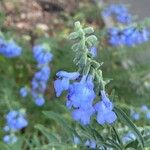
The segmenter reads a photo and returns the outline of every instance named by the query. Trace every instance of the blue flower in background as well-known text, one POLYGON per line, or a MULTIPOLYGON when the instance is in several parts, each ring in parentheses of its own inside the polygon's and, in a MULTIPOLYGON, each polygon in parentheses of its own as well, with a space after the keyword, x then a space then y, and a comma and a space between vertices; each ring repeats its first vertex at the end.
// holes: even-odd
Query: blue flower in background
POLYGON ((108 40, 109 44, 110 44, 114 46, 119 46, 124 44, 125 42, 125 38, 124 34, 122 34, 120 30, 117 28, 111 28, 108 30, 109 38, 108 40))
POLYGON ((51 70, 50 69, 49 64, 51 61, 53 57, 54 56, 50 53, 50 49, 48 45, 44 44, 38 44, 33 47, 33 53, 34 57, 36 60, 38 64, 37 67, 39 70, 35 73, 33 78, 31 82, 31 94, 34 101, 37 106, 41 106, 45 103, 44 94, 46 90, 48 81, 50 77, 51 70))
POLYGON ((5 40, 0 37, 0 54, 2 54, 5 50, 7 45, 5 40))
POLYGON ((4 55, 5 57, 10 58, 16 57, 21 55, 22 49, 21 47, 17 45, 15 41, 11 40, 12 41, 6 41, 2 39, 0 39, 0 54, 4 55))
POLYGON ((87 140, 84 145, 87 147, 94 149, 96 148, 96 144, 95 140, 87 140))
POLYGON ((122 140, 124 144, 125 144, 136 139, 136 137, 132 132, 128 132, 127 134, 122 137, 122 140))
POLYGON ((108 36, 109 34, 108 40, 109 44, 113 45, 114 46, 124 46, 122 45, 129 46, 133 46, 137 44, 141 44, 145 42, 149 41, 150 37, 150 34, 148 30, 144 28, 139 30, 135 27, 128 27, 126 28, 121 30, 121 29, 116 28, 112 28, 108 30, 108 36))
POLYGON ((19 111, 13 110, 9 111, 6 116, 5 118, 6 120, 6 124, 4 128, 3 129, 6 133, 7 131, 7 136, 6 134, 3 138, 3 141, 8 144, 12 144, 16 142, 17 141, 17 137, 13 134, 18 131, 19 131, 24 128, 28 125, 28 122, 26 118, 26 114, 24 110, 20 109, 19 111))
POLYGON ((46 65, 42 67, 39 71, 34 74, 34 79, 38 81, 37 82, 41 81, 46 82, 48 81, 50 74, 50 70, 49 66, 46 65))
POLYGON ((146 116, 147 119, 150 119, 150 111, 148 111, 145 116, 146 116))
POLYGON ((6 133, 7 132, 10 130, 9 126, 6 125, 3 129, 6 133))
POLYGON ((104 10, 102 13, 103 16, 106 17, 111 17, 115 18, 115 20, 123 24, 128 24, 132 22, 132 18, 131 14, 129 14, 127 7, 123 6, 125 5, 119 4, 113 4, 111 5, 105 9, 104 10))
POLYGON ((38 63, 39 64, 48 64, 50 61, 51 63, 51 61, 53 57, 54 56, 50 53, 49 49, 48 49, 43 45, 37 45, 33 47, 33 51, 34 57, 38 63))
POLYGON ((113 112, 113 105, 112 103, 106 95, 105 91, 101 91, 102 101, 101 101, 96 104, 95 105, 94 107, 97 113, 97 122, 102 125, 106 123, 110 124, 114 122, 117 118, 116 114, 113 112))
POLYGON ((3 137, 3 141, 7 144, 12 144, 16 142, 17 141, 17 137, 14 135, 6 135, 3 137))
POLYGON ((20 90, 20 94, 22 97, 26 97, 28 94, 28 88, 26 87, 22 87, 20 90))
POLYGON ((140 118, 140 113, 139 112, 135 112, 132 108, 130 114, 133 120, 139 120, 140 118))
POLYGON ((35 104, 39 106, 40 106, 44 105, 45 101, 45 99, 41 96, 39 96, 35 98, 35 104))
POLYGON ((9 128, 15 131, 19 130, 27 126, 28 124, 28 122, 25 117, 25 114, 22 113, 18 111, 13 111, 15 110, 11 111, 6 115, 6 123, 9 128))
POLYGON ((142 105, 141 108, 142 113, 143 112, 147 112, 148 110, 148 106, 146 105, 142 105))
POLYGON ((55 75, 59 78, 58 79, 54 81, 54 87, 56 92, 56 96, 59 97, 63 91, 68 90, 69 86, 69 81, 72 80, 76 80, 79 76, 80 74, 77 72, 71 72, 71 73, 64 71, 60 71, 55 75))

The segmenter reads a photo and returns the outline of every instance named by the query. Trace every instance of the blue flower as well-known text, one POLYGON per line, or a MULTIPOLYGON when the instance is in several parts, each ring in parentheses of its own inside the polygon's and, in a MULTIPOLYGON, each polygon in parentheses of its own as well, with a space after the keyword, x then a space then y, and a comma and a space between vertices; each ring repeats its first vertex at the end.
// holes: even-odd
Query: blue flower
POLYGON ((141 111, 144 112, 148 111, 148 106, 146 105, 142 105, 141 107, 141 111))
POLYGON ((43 46, 45 45, 37 45, 33 47, 33 51, 34 57, 38 63, 39 64, 47 64, 52 60, 53 56, 49 51, 50 50, 46 49, 47 48, 43 46))
POLYGON ((40 71, 36 72, 31 82, 32 88, 32 92, 33 90, 40 93, 44 93, 44 92, 46 89, 47 83, 50 76, 50 68, 47 66, 43 66, 40 71))
POLYGON ((110 44, 114 46, 118 46, 123 45, 125 41, 125 37, 123 33, 122 35, 122 32, 117 28, 110 28, 108 32, 109 36, 109 40, 108 38, 109 45, 110 44))
POLYGON ((127 134, 122 137, 123 144, 124 142, 125 144, 136 139, 136 137, 132 132, 128 132, 127 134))
POLYGON ((27 87, 22 87, 20 90, 20 94, 22 97, 26 97, 28 93, 28 91, 27 87))
POLYGON ((140 119, 140 115, 137 111, 136 113, 132 108, 130 114, 133 120, 139 120, 140 119))
POLYGON ((19 130, 27 126, 28 124, 28 122, 25 117, 25 114, 20 113, 19 111, 13 111, 15 110, 11 111, 6 115, 6 123, 9 128, 15 131, 19 130))
POLYGON ((130 22, 131 24, 132 16, 127 13, 123 13, 123 14, 118 15, 116 18, 117 21, 124 24, 129 24, 130 22))
POLYGON ((85 109, 83 108, 81 108, 73 110, 72 114, 72 118, 76 121, 78 121, 83 125, 85 125, 90 124, 90 120, 92 115, 93 115, 95 111, 93 107, 92 106, 85 109))
POLYGON ((66 104, 68 108, 69 109, 73 108, 72 114, 72 118, 76 121, 79 121, 81 124, 86 125, 90 123, 91 116, 93 115, 95 111, 93 107, 93 101, 96 96, 96 95, 93 89, 94 87, 93 81, 91 76, 83 76, 80 82, 75 82, 69 86, 68 93, 67 99, 68 97, 68 99, 66 104))
POLYGON ((16 142, 17 141, 17 137, 14 135, 6 135, 3 137, 3 141, 7 144, 12 144, 16 142))
POLYGON ((35 98, 35 104, 39 106, 40 106, 44 105, 45 101, 45 100, 42 96, 38 96, 40 97, 35 98))
POLYGON ((34 76, 34 78, 38 81, 45 81, 43 82, 48 81, 50 74, 50 68, 46 65, 44 66, 39 70, 41 71, 36 72, 34 76))
POLYGON ((66 103, 68 103, 75 108, 81 107, 79 108, 85 108, 91 106, 93 101, 96 96, 96 95, 94 91, 94 85, 92 79, 92 78, 90 75, 88 78, 85 76, 83 76, 80 82, 76 82, 70 85, 68 91, 68 95, 67 97, 69 102, 66 103))
POLYGON ((112 103, 106 95, 105 91, 101 91, 102 101, 101 101, 94 105, 96 112, 97 110, 97 122, 102 125, 106 123, 111 124, 117 119, 117 117, 115 113, 113 111, 113 105, 112 103))
POLYGON ((6 125, 3 129, 6 133, 7 132, 10 130, 9 126, 6 125))
POLYGON ((70 73, 65 71, 60 71, 55 75, 59 78, 56 80, 55 79, 54 86, 56 92, 56 96, 59 97, 63 91, 68 90, 69 86, 69 82, 70 80, 74 80, 78 78, 80 74, 78 72, 74 72, 70 73))
POLYGON ((22 48, 15 43, 16 42, 12 40, 10 41, 5 41, 1 39, 0 42, 0 54, 4 55, 5 57, 10 58, 16 57, 21 55, 22 49, 22 48))
POLYGON ((103 16, 106 17, 112 17, 116 19, 116 21, 117 21, 123 24, 128 24, 132 22, 132 17, 129 13, 127 8, 123 5, 119 4, 113 4, 111 5, 105 9, 104 10, 102 13, 103 16))
POLYGON ((149 119, 150 119, 150 112, 149 110, 146 114, 146 118, 149 119))
POLYGON ((95 140, 87 140, 84 145, 87 147, 94 149, 96 148, 96 144, 95 140))
POLYGON ((0 54, 3 54, 5 50, 7 45, 5 40, 0 37, 0 54))
POLYGON ((96 57, 97 55, 97 48, 95 47, 91 47, 90 50, 89 50, 93 57, 96 57))
POLYGON ((119 46, 124 45, 129 46, 133 46, 137 44, 141 44, 141 43, 149 41, 150 37, 150 33, 145 28, 141 29, 140 30, 135 27, 128 27, 124 29, 123 30, 115 28, 113 28, 109 29, 109 33, 108 31, 109 37, 108 41, 111 45, 115 46, 119 46))

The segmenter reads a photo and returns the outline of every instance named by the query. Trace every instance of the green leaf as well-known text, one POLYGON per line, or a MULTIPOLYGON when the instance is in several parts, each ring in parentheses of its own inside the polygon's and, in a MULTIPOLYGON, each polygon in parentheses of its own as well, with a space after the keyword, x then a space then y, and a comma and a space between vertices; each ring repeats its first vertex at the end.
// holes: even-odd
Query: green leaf
POLYGON ((72 138, 72 134, 74 130, 69 126, 67 120, 66 122, 65 118, 62 117, 62 115, 56 113, 51 111, 44 111, 44 113, 43 111, 44 115, 50 119, 55 120, 58 125, 60 125, 65 133, 66 134, 67 134, 69 138, 72 138))
POLYGON ((128 117, 120 108, 116 107, 115 106, 114 110, 121 122, 122 121, 124 123, 133 131, 137 138, 140 144, 142 149, 144 148, 144 142, 143 138, 141 134, 137 128, 134 124, 128 117))
POLYGON ((123 149, 123 144, 117 131, 114 126, 112 126, 113 132, 114 133, 116 138, 118 142, 121 146, 123 149))
POLYGON ((38 124, 39 125, 35 125, 35 128, 39 130, 43 133, 43 136, 44 134, 46 138, 51 142, 59 142, 59 140, 56 136, 56 132, 54 135, 51 130, 51 133, 47 128, 42 125, 38 124))
POLYGON ((128 148, 132 148, 137 149, 138 145, 138 141, 136 140, 130 142, 125 146, 126 150, 128 148))
POLYGON ((5 150, 11 150, 11 148, 6 144, 2 142, 0 142, 0 149, 5 150))

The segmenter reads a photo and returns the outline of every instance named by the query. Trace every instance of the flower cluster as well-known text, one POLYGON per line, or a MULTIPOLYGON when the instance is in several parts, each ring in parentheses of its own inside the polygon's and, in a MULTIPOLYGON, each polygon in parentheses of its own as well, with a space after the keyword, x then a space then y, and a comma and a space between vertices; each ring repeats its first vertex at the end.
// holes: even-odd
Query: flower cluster
POLYGON ((6 116, 6 124, 4 128, 4 131, 9 133, 3 137, 3 141, 8 144, 11 144, 17 141, 17 137, 15 135, 16 132, 24 128, 28 125, 28 121, 26 119, 26 114, 24 110, 16 111, 17 110, 13 110, 9 112, 8 113, 6 116))
POLYGON ((147 105, 142 105, 139 111, 138 112, 132 109, 131 108, 130 114, 132 119, 135 120, 140 120, 143 116, 144 118, 149 120, 150 118, 150 111, 147 105))
POLYGON ((98 102, 95 106, 95 110, 97 111, 97 120, 99 123, 100 124, 108 123, 109 124, 113 123, 117 118, 116 114, 113 112, 113 105, 111 101, 110 101, 106 95, 105 91, 101 91, 101 93, 102 101, 98 102))
POLYGON ((36 105, 41 106, 45 103, 44 95, 50 75, 50 69, 49 64, 51 61, 53 57, 53 55, 51 54, 48 46, 43 44, 44 45, 37 45, 33 47, 33 53, 34 57, 37 62, 37 67, 39 70, 35 73, 31 82, 31 89, 24 87, 20 89, 20 94, 22 97, 26 97, 29 92, 30 92, 34 101, 36 105))
POLYGON ((136 136, 131 132, 129 132, 123 136, 122 139, 123 143, 126 144, 134 140, 136 140, 136 136))
POLYGON ((109 44, 113 45, 114 46, 124 46, 122 45, 129 46, 135 46, 133 45, 141 44, 145 42, 149 41, 150 37, 150 35, 147 29, 143 28, 144 29, 139 29, 135 27, 128 27, 124 29, 119 29, 114 27, 110 29, 109 28, 108 35, 108 40, 109 44))
POLYGON ((70 73, 63 71, 61 71, 56 74, 58 78, 54 83, 54 87, 56 92, 56 96, 58 96, 59 97, 64 90, 67 90, 68 92, 67 96, 67 100, 66 104, 67 108, 72 110, 72 116, 74 120, 78 121, 82 124, 85 125, 90 124, 91 116, 97 113, 97 122, 102 125, 106 123, 110 124, 114 122, 116 119, 116 115, 113 111, 113 105, 110 101, 106 95, 105 91, 101 91, 102 101, 94 105, 93 102, 96 97, 96 95, 94 91, 94 86, 92 76, 85 76, 79 77, 79 73, 75 72, 70 73), (74 83, 69 83, 69 80, 77 80, 75 79, 80 79, 80 81, 72 82, 74 83))
POLYGON ((1 54, 6 57, 9 58, 11 58, 16 57, 21 55, 22 49, 21 47, 17 45, 15 41, 12 40, 8 41, 7 41, 2 38, 0 38, 0 54, 1 54))
POLYGON ((132 19, 132 17, 129 13, 127 7, 123 6, 125 5, 119 4, 113 4, 111 5, 105 9, 104 10, 102 13, 103 16, 106 17, 113 17, 115 20, 116 21, 123 24, 127 24, 131 23, 132 19))
POLYGON ((20 94, 22 97, 26 97, 28 95, 28 91, 29 92, 27 87, 22 87, 20 90, 20 94))
POLYGON ((62 93, 63 91, 67 91, 67 99, 66 104, 67 108, 71 111, 72 115, 72 118, 76 121, 80 122, 82 125, 86 125, 91 123, 91 120, 94 115, 94 114, 98 114, 96 119, 98 123, 102 125, 107 124, 111 124, 115 121, 117 117, 113 110, 113 105, 112 103, 107 96, 105 90, 104 91, 106 83, 107 84, 103 79, 102 75, 102 71, 99 69, 100 65, 100 64, 94 60, 94 56, 96 56, 91 53, 93 50, 95 54, 96 49, 94 45, 96 44, 97 38, 93 35, 88 36, 88 34, 90 34, 94 32, 94 31, 91 27, 83 29, 79 22, 75 22, 75 32, 71 33, 70 35, 70 39, 76 39, 80 40, 72 46, 72 48, 75 53, 74 63, 78 66, 79 70, 78 72, 71 72, 71 73, 64 71, 60 71, 56 74, 57 78, 54 83, 54 87, 56 92, 56 96, 59 97, 62 93), (97 103, 97 95, 99 96, 101 93, 101 101, 97 103))

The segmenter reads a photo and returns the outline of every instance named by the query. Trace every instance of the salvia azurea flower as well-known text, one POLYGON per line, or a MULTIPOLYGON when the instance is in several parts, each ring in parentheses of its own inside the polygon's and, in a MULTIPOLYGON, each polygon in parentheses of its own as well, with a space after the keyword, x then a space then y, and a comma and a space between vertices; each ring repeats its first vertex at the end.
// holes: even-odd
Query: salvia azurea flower
POLYGON ((3 141, 8 144, 12 144, 16 142, 17 141, 17 137, 15 136, 15 132, 19 131, 24 128, 28 125, 28 122, 26 118, 26 114, 24 110, 18 110, 20 111, 14 110, 10 110, 12 111, 9 111, 5 118, 6 120, 6 124, 4 128, 3 129, 7 134, 3 137, 3 141))
POLYGON ((27 126, 28 124, 28 122, 25 117, 26 114, 19 111, 13 110, 14 111, 10 111, 6 116, 6 126, 8 126, 10 130, 12 130, 16 131, 21 129, 27 126))
POLYGON ((117 117, 113 110, 113 105, 112 103, 106 95, 105 91, 101 91, 101 94, 102 100, 96 104, 95 105, 95 109, 97 113, 97 122, 102 125, 106 123, 111 124, 117 119, 117 117))
POLYGON ((108 32, 109 35, 108 40, 109 44, 111 44, 113 46, 133 46, 139 44, 141 44, 145 42, 149 41, 150 37, 149 31, 148 30, 144 28, 142 29, 138 29, 135 27, 128 27, 124 29, 120 29, 113 27, 114 28, 110 28, 108 32))
POLYGON ((6 57, 9 58, 11 58, 16 57, 21 55, 22 49, 21 47, 17 45, 15 41, 12 40, 8 41, 3 40, 5 39, 0 38, 0 54, 1 54, 6 57))
POLYGON ((99 104, 95 105, 96 99, 96 94, 98 94, 98 91, 105 89, 105 85, 108 83, 103 79, 102 72, 100 69, 101 64, 94 60, 93 56, 90 51, 95 51, 95 47, 97 40, 96 36, 92 35, 91 34, 95 31, 91 28, 87 28, 83 29, 79 22, 75 22, 75 31, 70 34, 69 38, 74 40, 78 43, 75 43, 72 47, 72 48, 75 53, 75 57, 73 61, 78 68, 78 73, 74 72, 72 73, 64 72, 66 71, 61 71, 56 74, 58 78, 54 83, 54 87, 56 92, 56 96, 59 97, 64 90, 67 92, 67 99, 66 104, 67 108, 71 111, 72 117, 74 120, 79 122, 83 125, 87 125, 91 123, 92 119, 92 115, 93 117, 96 112, 98 115, 98 122, 101 124, 107 123, 109 124, 113 123, 116 119, 116 115, 113 111, 113 105, 107 97, 108 100, 103 100, 106 99, 105 91, 102 92, 102 105, 100 102, 100 108, 95 106, 99 106, 99 104), (101 117, 101 113, 103 114, 102 119, 104 120, 103 122, 99 121, 101 117))
POLYGON ((47 84, 50 74, 50 69, 48 65, 46 65, 42 67, 39 71, 35 73, 31 83, 32 87, 31 88, 31 93, 33 98, 35 102, 35 104, 39 105, 37 106, 42 106, 44 103, 45 102, 44 97, 44 93, 46 89, 47 84))
POLYGON ((16 142, 17 141, 17 137, 16 136, 12 134, 13 135, 6 135, 3 137, 3 141, 7 144, 12 144, 16 142))
POLYGON ((45 102, 45 98, 44 100, 43 96, 37 95, 39 96, 35 97, 35 104, 39 106, 42 106, 45 102))
POLYGON ((81 124, 86 125, 90 123, 91 117, 94 113, 95 111, 92 105, 93 103, 94 98, 95 100, 96 95, 93 89, 94 87, 93 81, 91 76, 87 77, 88 76, 83 76, 80 82, 75 82, 69 86, 67 99, 68 99, 66 104, 67 104, 68 109, 73 108, 72 115, 73 119, 80 122, 81 124))
POLYGON ((136 139, 136 137, 132 132, 128 132, 127 134, 122 137, 123 144, 124 142, 125 144, 136 139))
POLYGON ((147 112, 148 110, 148 106, 146 105, 142 105, 141 108, 142 113, 143 112, 147 112))
POLYGON ((96 96, 96 95, 93 89, 94 89, 94 85, 92 79, 92 77, 91 76, 87 77, 88 76, 83 76, 80 82, 75 82, 69 86, 68 93, 67 99, 68 98, 67 104, 70 104, 67 106, 71 107, 73 106, 75 108, 85 108, 91 106, 92 106, 93 101, 96 96))
POLYGON ((33 49, 34 58, 35 58, 38 64, 38 71, 35 73, 33 78, 31 82, 31 94, 34 101, 36 105, 41 106, 45 103, 44 95, 50 75, 50 69, 49 64, 51 61, 53 57, 53 55, 51 54, 49 46, 48 46, 44 44, 40 44, 33 47, 33 49))
MULTIPOLYGON (((51 61, 53 57, 54 56, 50 53, 50 49, 48 45, 44 44, 34 46, 33 49, 34 58, 36 59, 37 63, 37 67, 38 71, 36 72, 35 73, 32 79, 31 83, 31 87, 27 89, 29 90, 28 91, 31 95, 33 99, 33 100, 37 106, 42 106, 45 102, 44 96, 46 88, 47 88, 47 84, 50 76, 50 72, 51 72, 49 64, 51 61)), ((26 89, 24 88, 23 87, 20 91, 20 94, 25 97, 26 93, 26 89)))
POLYGON ((80 74, 77 72, 69 72, 71 73, 64 71, 60 71, 55 75, 59 78, 58 79, 54 81, 54 87, 56 92, 56 96, 59 97, 63 91, 68 90, 69 86, 70 79, 71 80, 76 80, 79 76, 80 74))
POLYGON ((85 108, 78 108, 73 110, 72 113, 72 117, 74 120, 79 122, 83 125, 85 125, 90 124, 91 118, 91 117, 94 113, 95 111, 93 107, 91 106, 89 106, 85 108))
POLYGON ((96 144, 95 140, 87 140, 84 145, 89 148, 94 149, 96 148, 96 144))
POLYGON ((20 94, 22 97, 26 97, 28 94, 28 88, 26 87, 22 87, 20 90, 20 94))
POLYGON ((139 120, 141 116, 140 117, 140 113, 135 111, 132 109, 131 108, 130 114, 132 119, 135 120, 139 120))
POLYGON ((51 62, 53 56, 50 52, 48 48, 47 49, 46 45, 37 45, 33 47, 33 53, 34 57, 38 63, 39 64, 47 64, 51 62))
POLYGON ((148 111, 145 115, 146 118, 149 119, 150 119, 150 111, 148 111))
POLYGON ((129 14, 127 7, 123 6, 125 5, 117 4, 113 4, 111 5, 105 9, 104 10, 102 13, 102 15, 105 17, 109 17, 107 16, 114 18, 115 20, 116 21, 123 24, 128 24, 132 22, 132 18, 131 14, 129 14))

